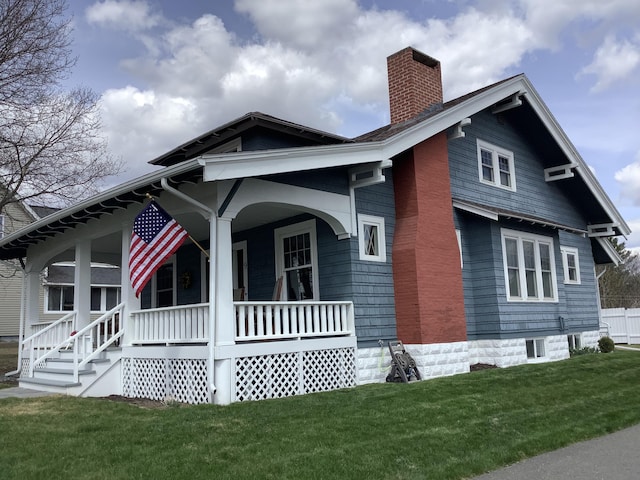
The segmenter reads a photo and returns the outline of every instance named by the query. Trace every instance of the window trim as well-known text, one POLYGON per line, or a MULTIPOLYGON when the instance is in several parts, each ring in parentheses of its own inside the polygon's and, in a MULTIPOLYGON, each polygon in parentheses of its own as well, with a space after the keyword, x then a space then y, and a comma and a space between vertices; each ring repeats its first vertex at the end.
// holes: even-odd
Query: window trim
POLYGON ((514 155, 512 151, 499 147, 483 140, 477 139, 477 149, 478 169, 479 179, 481 183, 514 192, 516 191, 516 181, 514 155), (492 153, 492 163, 491 167, 493 174, 493 182, 484 178, 483 173, 482 151, 484 150, 492 153), (500 180, 500 168, 498 156, 503 156, 508 160, 510 185, 503 185, 500 180))
POLYGON ((162 264, 160 268, 154 273, 151 279, 150 286, 151 284, 151 308, 158 308, 158 295, 157 276, 158 272, 161 268, 171 264, 172 268, 172 285, 171 289, 172 297, 172 306, 177 306, 177 293, 178 288, 177 281, 177 258, 176 254, 174 254, 162 264))
MULTIPOLYGON (((76 304, 72 304, 72 308, 69 310, 64 310, 63 308, 57 309, 50 309, 50 288, 61 288, 70 287, 75 290, 74 284, 70 283, 46 283, 44 290, 45 290, 44 297, 44 314, 52 313, 56 313, 69 312, 74 310, 76 304)), ((64 298, 61 291, 60 302, 63 304, 60 306, 64 306, 63 301, 64 298)))
POLYGON ((564 284, 568 284, 577 285, 581 284, 581 279, 579 257, 579 252, 577 248, 573 247, 564 246, 560 246, 560 250, 562 255, 563 270, 564 278, 564 284), (569 255, 573 255, 575 257, 575 261, 576 279, 574 280, 570 278, 569 271, 569 266, 568 259, 569 255))
POLYGON ((359 256, 360 260, 366 261, 387 262, 386 249, 385 221, 383 217, 362 214, 358 214, 358 234, 359 256), (377 255, 371 255, 366 253, 365 238, 364 232, 365 230, 365 226, 371 226, 376 227, 378 240, 378 251, 377 255))
POLYGON ((117 293, 117 297, 116 304, 117 305, 121 302, 122 298, 121 285, 97 284, 95 285, 91 285, 91 292, 95 289, 100 289, 100 309, 96 310, 91 309, 91 313, 105 313, 111 309, 106 307, 107 298, 107 289, 115 289, 117 293))
MULTIPOLYGON (((312 276, 312 284, 313 298, 307 301, 316 301, 320 300, 319 287, 319 271, 317 247, 317 242, 316 223, 315 219, 309 220, 297 223, 274 229, 274 234, 276 265, 276 280, 282 276, 283 281, 282 288, 282 292, 287 292, 286 278, 284 264, 283 238, 309 233, 310 241, 312 276)), ((284 298, 289 298, 285 293, 284 298)))
POLYGON ((567 334, 567 338, 569 350, 573 349, 575 350, 579 350, 583 348, 582 345, 582 335, 579 333, 575 333, 571 334, 567 334))
POLYGON ((525 338, 525 350, 527 357, 527 361, 530 362, 543 361, 547 358, 546 351, 546 343, 545 338, 538 337, 536 338, 525 338), (532 342, 534 356, 530 357, 527 347, 527 342, 532 342), (541 341, 542 345, 541 351, 542 349, 541 355, 538 355, 539 345, 541 341))
POLYGON ((506 229, 501 229, 501 239, 505 286, 506 297, 508 302, 527 302, 558 303, 558 298, 557 274, 556 271, 554 245, 553 238, 530 233, 506 229), (516 240, 517 244, 518 266, 518 275, 520 291, 520 296, 512 296, 510 291, 509 272, 506 244, 506 239, 511 239, 516 240), (527 292, 526 271, 523 247, 523 241, 529 242, 533 242, 535 246, 534 254, 536 281, 536 287, 537 295, 530 297, 527 292), (543 272, 540 259, 540 244, 548 245, 549 249, 550 273, 552 284, 551 288, 552 297, 544 297, 543 272))

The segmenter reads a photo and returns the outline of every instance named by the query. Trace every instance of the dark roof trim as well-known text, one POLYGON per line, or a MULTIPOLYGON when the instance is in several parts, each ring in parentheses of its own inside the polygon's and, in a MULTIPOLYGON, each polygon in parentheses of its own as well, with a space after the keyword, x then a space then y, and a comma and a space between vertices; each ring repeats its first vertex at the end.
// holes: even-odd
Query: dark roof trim
POLYGON ((301 125, 258 112, 251 112, 242 116, 197 137, 148 162, 153 165, 169 166, 195 157, 204 153, 237 137, 243 132, 257 126, 261 126, 269 129, 303 137, 322 144, 346 143, 352 140, 341 136, 301 125))

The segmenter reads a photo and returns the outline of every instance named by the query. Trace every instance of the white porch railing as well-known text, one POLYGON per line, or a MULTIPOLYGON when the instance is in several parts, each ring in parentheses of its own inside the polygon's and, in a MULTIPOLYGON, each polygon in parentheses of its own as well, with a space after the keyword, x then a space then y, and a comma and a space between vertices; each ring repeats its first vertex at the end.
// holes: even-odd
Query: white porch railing
MULTIPOLYGON (((353 308, 353 302, 234 302, 235 342, 262 340, 293 339, 327 336, 342 336, 355 335, 353 308)), ((209 339, 209 305, 205 303, 190 305, 142 310, 131 312, 130 316, 132 332, 129 332, 131 345, 208 343, 209 339)))
POLYGON ((234 302, 236 325, 236 341, 268 340, 275 339, 289 339, 326 336, 338 336, 355 335, 353 308, 353 302, 234 302))
POLYGON ((38 348, 45 343, 42 339, 47 338, 49 331, 59 328, 63 328, 59 326, 73 319, 72 325, 74 325, 77 316, 76 312, 71 312, 23 341, 23 348, 28 348, 30 361, 28 376, 33 377, 35 366, 41 364, 47 359, 59 354, 60 350, 73 348, 74 381, 78 382, 79 370, 92 360, 98 357, 105 349, 114 344, 122 337, 123 331, 120 321, 125 303, 122 303, 78 331, 71 331, 65 336, 61 335, 56 344, 47 346, 47 348, 38 348), (37 354, 42 351, 46 353, 37 354))
POLYGON ((21 349, 29 352, 30 377, 36 364, 35 359, 55 348, 60 343, 69 338, 75 327, 77 312, 73 311, 68 313, 58 320, 51 322, 43 322, 32 325, 31 329, 33 333, 22 341, 21 349))
POLYGON ((132 329, 131 344, 171 344, 194 343, 205 343, 209 341, 208 327, 209 303, 202 303, 183 306, 149 309, 131 312, 130 316, 132 329))

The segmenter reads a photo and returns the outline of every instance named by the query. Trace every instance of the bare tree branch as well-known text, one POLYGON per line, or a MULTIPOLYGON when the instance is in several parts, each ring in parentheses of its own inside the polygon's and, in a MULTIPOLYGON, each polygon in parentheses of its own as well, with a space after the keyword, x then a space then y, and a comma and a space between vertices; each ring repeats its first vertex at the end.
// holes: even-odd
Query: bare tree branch
POLYGON ((120 164, 109 155, 105 139, 100 134, 100 122, 97 106, 98 97, 90 90, 80 88, 65 92, 62 88, 62 81, 68 77, 77 60, 71 55, 71 19, 66 14, 67 0, 0 0, 0 186, 0 213, 8 203, 27 201, 39 204, 61 206, 95 193, 104 178, 119 172, 120 164))

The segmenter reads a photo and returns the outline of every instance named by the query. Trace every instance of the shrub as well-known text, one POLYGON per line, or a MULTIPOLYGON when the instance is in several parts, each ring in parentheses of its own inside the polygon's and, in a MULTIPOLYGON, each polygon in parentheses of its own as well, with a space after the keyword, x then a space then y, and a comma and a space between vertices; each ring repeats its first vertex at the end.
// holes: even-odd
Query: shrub
POLYGON ((615 348, 615 344, 613 340, 609 337, 605 336, 605 337, 600 338, 598 342, 598 345, 600 352, 604 353, 608 353, 612 352, 615 348))
POLYGON ((571 357, 575 356, 598 353, 598 349, 594 347, 584 347, 578 349, 574 348, 570 348, 569 351, 571 357))

